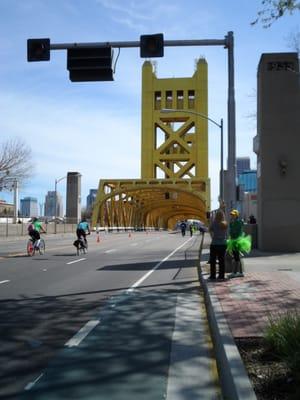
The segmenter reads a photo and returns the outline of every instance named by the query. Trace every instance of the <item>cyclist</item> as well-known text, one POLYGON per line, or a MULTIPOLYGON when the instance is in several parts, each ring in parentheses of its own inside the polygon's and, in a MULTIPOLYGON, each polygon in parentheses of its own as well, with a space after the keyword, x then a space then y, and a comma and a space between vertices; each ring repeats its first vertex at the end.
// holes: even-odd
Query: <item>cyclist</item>
POLYGON ((35 248, 39 248, 40 240, 40 232, 45 233, 46 233, 46 231, 43 227, 42 222, 37 219, 39 218, 34 217, 33 219, 32 217, 32 222, 28 227, 28 233, 31 238, 32 238, 33 242, 35 248))
POLYGON ((76 233, 78 240, 81 240, 81 237, 83 237, 86 249, 87 247, 87 242, 86 235, 89 234, 90 234, 90 230, 89 225, 85 218, 83 218, 79 224, 78 223, 76 233))

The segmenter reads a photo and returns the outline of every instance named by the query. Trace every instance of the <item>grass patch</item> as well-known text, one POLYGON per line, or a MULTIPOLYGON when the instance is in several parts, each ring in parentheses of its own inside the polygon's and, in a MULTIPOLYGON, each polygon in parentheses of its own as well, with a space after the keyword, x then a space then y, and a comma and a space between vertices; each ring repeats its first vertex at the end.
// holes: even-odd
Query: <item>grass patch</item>
POLYGON ((265 341, 275 354, 277 356, 284 361, 291 370, 296 379, 300 381, 300 312, 295 310, 276 315, 271 315, 266 330, 264 337, 265 341))

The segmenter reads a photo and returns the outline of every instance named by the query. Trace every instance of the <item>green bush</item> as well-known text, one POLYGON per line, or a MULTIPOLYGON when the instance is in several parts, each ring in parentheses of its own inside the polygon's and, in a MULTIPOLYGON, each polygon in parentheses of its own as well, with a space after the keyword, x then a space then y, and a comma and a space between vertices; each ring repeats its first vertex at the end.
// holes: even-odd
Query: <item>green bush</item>
POLYGON ((276 355, 286 363, 293 373, 299 376, 300 366, 300 312, 295 310, 296 311, 291 311, 275 316, 270 316, 269 321, 264 338, 276 355))

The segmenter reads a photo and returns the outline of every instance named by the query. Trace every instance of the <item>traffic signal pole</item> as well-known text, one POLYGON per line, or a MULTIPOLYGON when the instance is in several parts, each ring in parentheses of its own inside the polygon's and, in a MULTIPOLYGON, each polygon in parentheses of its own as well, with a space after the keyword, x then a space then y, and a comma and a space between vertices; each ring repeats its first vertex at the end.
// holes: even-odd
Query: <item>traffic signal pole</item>
MULTIPOLYGON (((233 32, 230 31, 223 39, 193 40, 163 40, 163 47, 170 47, 193 46, 224 46, 228 51, 228 101, 227 105, 228 117, 228 147, 227 170, 225 201, 227 211, 232 208, 236 208, 236 149, 235 100, 234 77, 234 43, 233 32)), ((141 48, 141 40, 139 41, 102 42, 82 43, 66 43, 50 44, 50 50, 66 50, 78 48, 95 48, 99 47, 124 48, 141 48)))
MULTIPOLYGON (((68 43, 50 44, 50 50, 62 50, 76 48, 81 47, 79 48, 84 48, 105 47, 109 46, 113 48, 133 48, 140 47, 140 41, 123 41, 119 42, 98 42, 76 43, 68 43)), ((164 46, 167 47, 193 46, 218 46, 222 45, 226 47, 228 42, 225 36, 225 39, 219 40, 215 39, 207 40, 164 40, 164 46)))

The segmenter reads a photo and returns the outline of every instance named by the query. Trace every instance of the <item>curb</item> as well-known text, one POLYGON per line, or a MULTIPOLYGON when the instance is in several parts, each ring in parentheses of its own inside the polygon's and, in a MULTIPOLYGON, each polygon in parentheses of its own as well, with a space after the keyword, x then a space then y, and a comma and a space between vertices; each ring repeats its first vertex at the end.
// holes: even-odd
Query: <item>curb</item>
POLYGON ((208 319, 214 345, 217 364, 223 396, 223 399, 238 400, 255 400, 257 399, 238 350, 236 346, 230 330, 218 299, 214 292, 213 288, 208 286, 202 274, 200 266, 199 276, 201 284, 203 288, 208 317, 208 319))
POLYGON ((214 287, 207 284, 206 280, 203 276, 200 263, 202 250, 203 240, 202 241, 199 252, 199 256, 198 276, 203 289, 208 320, 210 330, 214 347, 221 388, 222 390, 223 400, 255 400, 257 399, 239 352, 233 338, 225 317, 223 313, 221 305, 215 292, 214 287))

